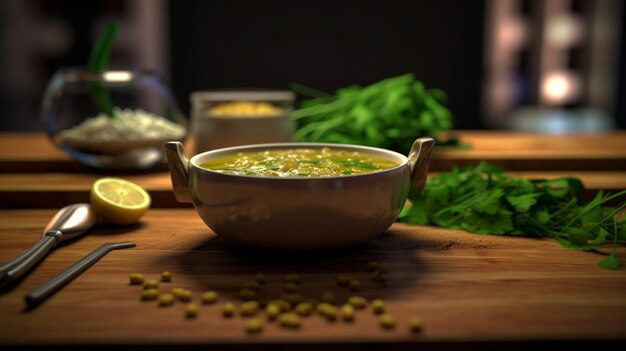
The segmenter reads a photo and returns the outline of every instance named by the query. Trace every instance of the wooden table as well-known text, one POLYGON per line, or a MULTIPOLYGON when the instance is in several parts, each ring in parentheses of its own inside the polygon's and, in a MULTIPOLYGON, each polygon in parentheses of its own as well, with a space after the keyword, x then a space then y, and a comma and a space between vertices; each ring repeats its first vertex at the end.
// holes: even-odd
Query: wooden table
MULTIPOLYGON (((58 207, 86 199, 92 180, 111 173, 134 181, 148 189, 155 200, 155 207, 135 226, 114 228, 99 223, 86 237, 56 249, 13 289, 0 295, 0 347, 27 347, 39 345, 58 345, 73 349, 147 346, 158 349, 204 348, 233 349, 259 348, 284 349, 334 348, 343 350, 372 349, 523 349, 537 345, 566 346, 571 350, 587 349, 626 339, 626 268, 611 272, 595 265, 603 255, 564 249, 551 240, 476 235, 455 230, 394 224, 386 234, 367 244, 353 248, 320 253, 271 253, 238 247, 215 236, 191 209, 178 206, 171 193, 168 175, 161 168, 145 173, 104 172, 83 168, 49 145, 41 134, 0 134, 0 263, 12 258, 34 243, 58 207), (323 292, 331 290, 339 301, 356 294, 372 299, 383 298, 398 324, 394 330, 381 329, 372 310, 358 311, 355 322, 329 322, 318 316, 305 317, 301 330, 286 330, 268 321, 262 334, 250 335, 244 331, 246 317, 223 318, 219 312, 222 302, 238 302, 237 293, 243 283, 259 272, 267 275, 268 284, 261 288, 262 300, 279 296, 285 273, 299 273, 302 279, 299 291, 305 298, 318 299, 323 292), (218 305, 201 305, 197 319, 185 319, 182 302, 162 309, 154 302, 139 301, 139 287, 128 285, 128 276, 136 271, 154 279, 164 269, 173 272, 173 282, 160 284, 162 291, 181 286, 193 291, 196 303, 201 292, 214 288, 221 295, 218 305), (23 296, 106 241, 135 241, 138 247, 112 252, 34 310, 25 310, 23 296), (371 260, 390 264, 387 282, 382 285, 372 281, 366 267, 371 260), (342 273, 361 280, 362 288, 355 293, 335 284, 335 277, 342 273), (407 322, 413 314, 424 318, 424 330, 420 333, 409 332, 407 322), (6 147, 21 139, 23 147, 6 147)), ((461 139, 474 145, 470 151, 439 151, 433 158, 434 172, 443 171, 452 163, 469 164, 484 159, 512 167, 513 173, 526 177, 578 176, 591 191, 626 189, 626 133, 597 136, 573 136, 551 137, 537 135, 462 131, 461 139), (532 163, 533 154, 547 162, 532 163)), ((618 249, 620 263, 626 266, 626 249, 618 249)))

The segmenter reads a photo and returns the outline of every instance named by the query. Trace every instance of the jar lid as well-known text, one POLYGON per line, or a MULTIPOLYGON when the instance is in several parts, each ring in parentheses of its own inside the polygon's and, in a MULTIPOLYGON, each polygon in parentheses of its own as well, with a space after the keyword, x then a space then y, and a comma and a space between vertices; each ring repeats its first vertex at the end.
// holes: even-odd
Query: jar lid
POLYGON ((242 101, 240 100, 251 101, 293 101, 295 98, 295 94, 288 90, 208 90, 204 91, 199 91, 191 93, 191 102, 194 104, 199 104, 204 102, 242 101))

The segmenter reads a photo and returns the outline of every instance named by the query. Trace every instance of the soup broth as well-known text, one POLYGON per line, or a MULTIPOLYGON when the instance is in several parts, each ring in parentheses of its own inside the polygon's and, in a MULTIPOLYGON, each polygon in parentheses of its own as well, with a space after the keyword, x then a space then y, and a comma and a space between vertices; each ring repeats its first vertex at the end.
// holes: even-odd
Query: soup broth
POLYGON ((242 152, 210 160, 201 164, 200 167, 217 172, 241 175, 287 177, 310 177, 341 176, 376 172, 397 167, 399 164, 385 158, 359 152, 328 148, 312 149, 303 148, 301 149, 279 149, 263 151, 242 152))

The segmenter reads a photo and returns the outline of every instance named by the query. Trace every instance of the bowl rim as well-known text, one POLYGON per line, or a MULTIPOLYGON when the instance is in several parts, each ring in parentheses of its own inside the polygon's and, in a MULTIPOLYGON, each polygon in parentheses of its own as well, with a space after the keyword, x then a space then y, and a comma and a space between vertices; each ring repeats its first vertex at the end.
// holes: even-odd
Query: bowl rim
POLYGON ((164 78, 159 72, 150 69, 128 68, 109 68, 97 70, 90 69, 86 66, 62 66, 55 73, 55 75, 63 76, 67 80, 71 82, 96 82, 112 84, 136 83, 138 81, 148 78, 155 78, 166 83, 169 87, 169 83, 165 82, 164 78))
POLYGON ((290 180, 327 180, 346 179, 359 177, 378 176, 398 171, 407 166, 409 161, 407 156, 397 152, 381 148, 361 145, 336 143, 304 142, 284 142, 282 143, 269 143, 242 145, 222 148, 206 151, 193 156, 189 160, 189 164, 193 166, 196 170, 203 173, 224 176, 253 179, 290 180), (398 166, 380 171, 356 174, 333 176, 319 176, 315 177, 305 176, 276 177, 270 176, 242 175, 218 172, 200 167, 200 163, 212 158, 211 156, 226 155, 242 151, 267 148, 288 148, 292 147, 311 147, 320 148, 327 147, 337 149, 345 148, 343 149, 364 150, 379 155, 387 155, 386 158, 398 163, 398 166))

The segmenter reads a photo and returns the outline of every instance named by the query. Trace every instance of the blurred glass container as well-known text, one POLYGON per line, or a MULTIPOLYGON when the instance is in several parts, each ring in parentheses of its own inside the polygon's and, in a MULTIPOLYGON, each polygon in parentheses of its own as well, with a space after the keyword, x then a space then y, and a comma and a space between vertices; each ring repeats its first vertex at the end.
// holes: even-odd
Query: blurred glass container
POLYGON ((99 169, 118 169, 135 170, 149 168, 164 160, 164 143, 168 141, 184 140, 187 134, 187 119, 181 111, 167 83, 157 74, 153 72, 126 70, 91 71, 80 67, 67 67, 61 69, 54 74, 49 83, 43 99, 41 114, 47 132, 54 144, 82 163, 99 169))
POLYGON ((194 145, 193 154, 224 147, 263 143, 290 142, 295 129, 295 123, 291 117, 295 96, 293 92, 285 90, 210 90, 191 93, 192 114, 191 121, 191 133, 194 145))
POLYGON ((510 113, 508 125, 509 129, 518 131, 554 134, 579 133, 603 133, 617 128, 613 119, 605 113, 597 109, 589 107, 584 107, 573 109, 563 109, 536 107, 527 106, 515 109, 510 113))

